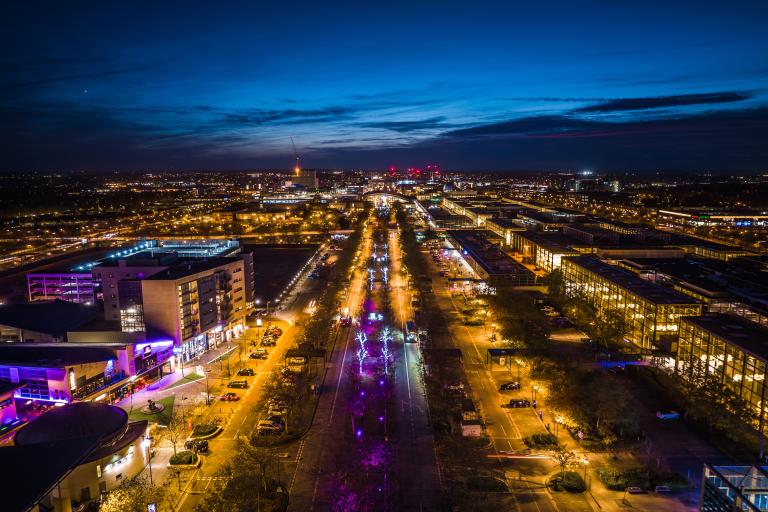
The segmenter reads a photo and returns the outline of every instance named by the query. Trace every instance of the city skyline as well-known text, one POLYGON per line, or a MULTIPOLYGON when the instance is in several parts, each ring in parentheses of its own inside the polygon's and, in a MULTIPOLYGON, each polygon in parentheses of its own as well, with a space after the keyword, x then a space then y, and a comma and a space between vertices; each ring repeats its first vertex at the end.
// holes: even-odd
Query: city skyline
POLYGON ((0 138, 4 156, 1 171, 258 169, 290 167, 294 158, 291 137, 305 166, 317 168, 400 168, 433 161, 448 169, 485 170, 594 169, 598 170, 760 172, 768 168, 767 68, 763 65, 768 38, 763 29, 767 6, 751 2, 726 11, 715 4, 681 2, 673 6, 646 2, 640 7, 594 4, 590 6, 548 5, 549 9, 521 5, 469 6, 457 4, 390 5, 385 9, 357 5, 233 6, 223 9, 198 3, 181 10, 171 4, 144 9, 83 3, 76 8, 57 4, 12 7, 1 36, 8 53, 1 59, 0 138))

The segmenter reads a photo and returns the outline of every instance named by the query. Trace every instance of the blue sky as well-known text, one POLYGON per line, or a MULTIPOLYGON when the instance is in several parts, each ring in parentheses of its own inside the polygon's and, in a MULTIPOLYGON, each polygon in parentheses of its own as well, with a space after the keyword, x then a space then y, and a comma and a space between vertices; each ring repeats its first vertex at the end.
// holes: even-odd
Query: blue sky
POLYGON ((371 4, 363 2, 129 2, 72 2, 15 3, 0 23, 0 135, 5 173, 17 170, 245 169, 291 166, 293 137, 307 167, 377 168, 439 162, 444 168, 501 170, 579 168, 643 170, 767 170, 768 3, 762 2, 424 2, 371 4))

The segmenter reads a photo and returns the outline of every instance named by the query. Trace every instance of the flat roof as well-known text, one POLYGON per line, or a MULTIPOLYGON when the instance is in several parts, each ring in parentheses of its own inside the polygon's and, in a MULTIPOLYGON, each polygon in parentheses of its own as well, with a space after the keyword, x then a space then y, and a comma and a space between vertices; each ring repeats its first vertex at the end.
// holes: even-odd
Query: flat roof
POLYGON ((112 349, 104 347, 94 347, 79 345, 70 347, 68 343, 48 344, 39 347, 35 344, 13 343, 0 344, 0 365, 29 367, 52 368, 61 368, 68 366, 90 363, 104 362, 117 359, 115 351, 118 347, 112 349))
POLYGON ((214 269, 214 268, 235 262, 240 261, 238 257, 215 257, 202 260, 187 260, 181 261, 174 265, 151 276, 144 280, 176 280, 199 273, 214 269))
POLYGON ((584 255, 580 256, 567 257, 562 261, 567 261, 579 266, 609 281, 654 304, 699 304, 700 302, 686 295, 669 288, 664 287, 642 279, 630 271, 606 263, 592 256, 584 255))
POLYGON ((768 361, 768 329, 736 315, 721 313, 714 313, 701 316, 685 316, 683 320, 699 327, 722 339, 747 351, 764 361, 768 361))
POLYGON ((681 281, 681 284, 690 284, 707 292, 722 293, 729 291, 727 287, 712 279, 713 272, 708 260, 697 258, 627 258, 623 260, 627 265, 640 271, 651 270, 668 275, 681 281))
POLYGON ((531 271, 505 253, 498 247, 489 241, 488 237, 494 234, 486 230, 448 230, 447 233, 455 239, 461 246, 463 251, 467 251, 478 264, 491 276, 512 275, 534 275, 531 271))
POLYGON ((564 234, 557 232, 541 232, 526 231, 518 233, 518 235, 543 248, 548 251, 563 254, 578 254, 578 251, 574 250, 572 246, 581 246, 586 245, 582 241, 564 234))
POLYGON ((98 307, 58 300, 51 301, 38 301, 30 303, 23 303, 0 306, 0 325, 58 336, 62 336, 68 332, 88 323, 101 314, 98 307))
POLYGON ((515 228, 520 230, 524 230, 526 228, 520 224, 520 222, 513 219, 500 217, 489 219, 485 222, 492 223, 502 228, 515 228))

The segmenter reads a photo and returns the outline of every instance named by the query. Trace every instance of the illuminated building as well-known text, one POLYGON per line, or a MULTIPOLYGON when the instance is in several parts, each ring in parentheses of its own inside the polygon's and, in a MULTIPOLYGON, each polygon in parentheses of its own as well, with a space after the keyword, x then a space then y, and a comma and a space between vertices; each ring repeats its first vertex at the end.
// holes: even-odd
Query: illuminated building
POLYGON ((168 268, 141 281, 141 293, 144 322, 147 335, 175 340, 175 350, 182 361, 187 361, 222 342, 240 334, 244 328, 247 310, 246 295, 246 276, 244 260, 236 258, 211 258, 206 260, 191 261, 168 268))
POLYGON ((148 465, 150 452, 144 440, 147 427, 147 420, 129 422, 127 412, 118 407, 90 402, 83 402, 54 408, 36 418, 15 434, 13 447, 0 448, 0 463, 7 467, 13 467, 14 476, 4 479, 4 485, 13 490, 13 497, 4 499, 5 510, 51 510, 57 512, 70 512, 79 505, 87 503, 139 474, 148 465))
POLYGON ((583 297, 600 311, 608 310, 621 314, 626 324, 626 331, 625 339, 644 349, 663 348, 671 353, 675 351, 681 317, 701 314, 702 304, 689 296, 642 279, 628 271, 606 263, 590 256, 563 257, 561 267, 566 285, 569 294, 583 297))
POLYGON ((96 296, 94 279, 90 271, 75 271, 71 272, 47 273, 27 273, 28 295, 30 301, 41 301, 57 299, 75 303, 94 304, 96 296))
POLYGON ((699 510, 709 512, 725 512, 742 511, 757 512, 766 510, 768 503, 768 467, 744 465, 723 466, 704 464, 702 480, 700 505, 699 510))
POLYGON ((685 380, 692 383, 703 383, 712 382, 717 389, 726 389, 739 398, 745 403, 736 403, 731 407, 742 408, 745 404, 752 416, 752 427, 766 431, 765 418, 766 383, 768 358, 768 330, 741 317, 728 314, 709 314, 703 316, 683 318, 680 324, 680 334, 674 371, 685 380))

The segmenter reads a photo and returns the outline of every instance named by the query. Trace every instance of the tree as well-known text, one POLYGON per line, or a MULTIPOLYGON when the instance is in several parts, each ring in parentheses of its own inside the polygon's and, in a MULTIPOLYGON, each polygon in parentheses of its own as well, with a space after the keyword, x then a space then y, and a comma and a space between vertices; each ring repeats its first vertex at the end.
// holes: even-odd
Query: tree
POLYGON ((567 293, 566 285, 563 273, 561 269, 555 269, 543 278, 543 282, 548 288, 549 297, 552 302, 562 307, 567 301, 567 293))
POLYGON ((558 445, 550 454, 552 460, 557 463, 560 469, 560 473, 564 473, 568 467, 569 467, 575 462, 577 457, 574 451, 566 450, 566 449, 558 445))
POLYGON ((149 478, 143 475, 140 475, 132 479, 128 479, 123 482, 116 488, 108 492, 99 505, 99 512, 147 512, 147 505, 152 503, 159 504, 163 498, 163 488, 150 483, 149 478))
POLYGON ((280 499, 275 491, 277 482, 275 478, 278 464, 277 459, 271 450, 255 447, 242 438, 232 457, 224 463, 216 474, 201 501, 195 509, 200 512, 221 512, 242 511, 275 510, 275 503, 280 499))
POLYGON ((180 414, 176 413, 171 415, 169 422, 165 431, 165 435, 172 445, 175 456, 177 453, 177 447, 187 436, 188 431, 185 418, 183 418, 180 414))

